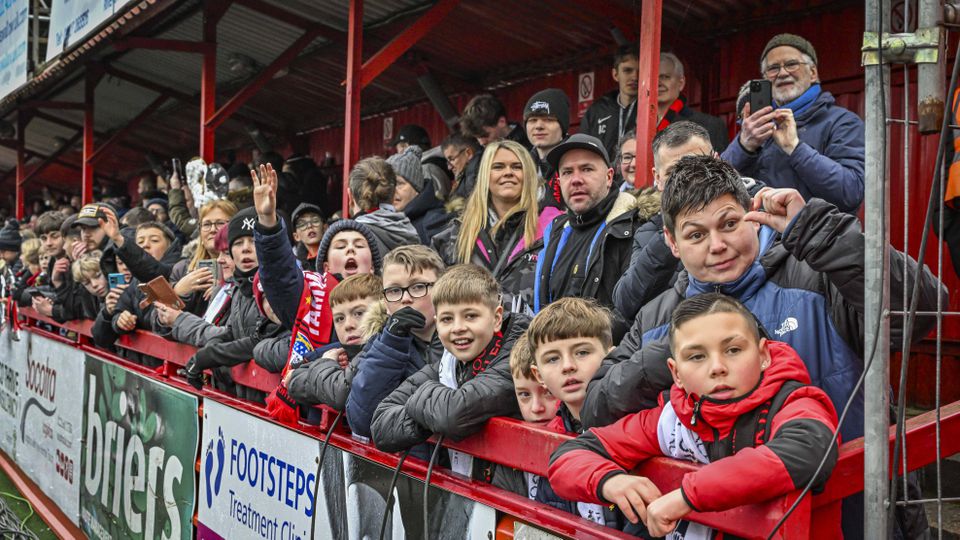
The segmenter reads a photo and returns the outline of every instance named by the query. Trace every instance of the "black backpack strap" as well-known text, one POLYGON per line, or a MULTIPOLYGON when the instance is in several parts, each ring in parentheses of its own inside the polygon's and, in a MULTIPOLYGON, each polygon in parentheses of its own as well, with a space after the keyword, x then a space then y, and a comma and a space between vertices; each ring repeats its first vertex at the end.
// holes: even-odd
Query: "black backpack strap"
POLYGON ((779 412, 791 394, 796 390, 807 385, 793 380, 787 380, 781 387, 775 396, 762 404, 749 413, 742 415, 735 424, 733 433, 731 437, 733 444, 731 455, 745 448, 760 446, 768 442, 772 434, 770 427, 771 421, 779 412))

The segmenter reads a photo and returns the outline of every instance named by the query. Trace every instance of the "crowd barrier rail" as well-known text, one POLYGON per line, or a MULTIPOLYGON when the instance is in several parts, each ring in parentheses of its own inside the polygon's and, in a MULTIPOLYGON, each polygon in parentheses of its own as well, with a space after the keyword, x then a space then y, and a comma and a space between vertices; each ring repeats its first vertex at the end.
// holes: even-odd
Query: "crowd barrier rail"
MULTIPOLYGON (((201 419, 204 400, 212 400, 272 423, 262 406, 222 393, 208 386, 198 393, 176 373, 188 360, 196 349, 141 330, 121 337, 116 344, 117 348, 163 360, 159 368, 149 368, 94 346, 91 334, 92 321, 56 322, 29 309, 22 309, 21 314, 25 331, 70 345, 92 355, 200 398, 201 419)), ((589 539, 626 539, 624 534, 491 486, 435 468, 431 477, 431 485, 490 507, 499 512, 495 538, 513 538, 518 525, 527 524, 559 536, 589 539)), ((550 454, 568 437, 514 419, 494 418, 480 433, 460 441, 444 441, 444 446, 502 465, 545 476, 550 454)), ((863 490, 864 451, 862 438, 844 443, 831 479, 821 493, 805 497, 780 529, 777 538, 825 538, 840 519, 840 499, 863 490)), ((728 533, 747 538, 765 537, 793 504, 799 491, 763 504, 742 507, 724 512, 691 514, 690 519, 728 533)), ((910 450, 905 469, 912 471, 936 462, 935 435, 937 411, 931 411, 908 420, 906 434, 910 450)), ((36 486, 31 486, 9 457, 4 454, 0 462, 43 517, 60 536, 70 536, 78 530, 36 486)), ((696 464, 660 458, 644 463, 636 472, 650 478, 664 493, 677 487, 685 474, 698 468, 696 464)), ((331 434, 330 445, 391 469, 397 466, 400 457, 354 439, 342 425, 331 434)), ((941 407, 941 456, 949 456, 960 450, 960 401, 941 407)), ((276 388, 280 378, 251 362, 232 369, 236 383, 266 392, 276 388)), ((322 439, 330 428, 335 411, 319 406, 323 413, 319 425, 301 424, 292 430, 316 439, 322 439)), ((402 467, 403 474, 422 481, 427 473, 426 463, 410 457, 402 467)), ((195 471, 200 471, 202 460, 198 458, 195 471)), ((892 445, 895 434, 891 426, 890 439, 892 445)))

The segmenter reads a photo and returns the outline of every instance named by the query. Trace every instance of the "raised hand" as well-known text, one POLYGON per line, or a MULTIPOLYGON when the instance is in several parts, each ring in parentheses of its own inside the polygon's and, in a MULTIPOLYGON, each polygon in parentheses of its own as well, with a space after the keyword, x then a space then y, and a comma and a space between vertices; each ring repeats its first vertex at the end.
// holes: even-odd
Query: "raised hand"
POLYGON ((802 196, 797 190, 789 188, 775 188, 765 187, 754 196, 751 207, 752 211, 747 213, 742 219, 769 226, 778 232, 783 233, 786 227, 805 206, 805 201, 802 196))
POLYGON ((254 205, 257 211, 260 224, 266 227, 272 227, 276 226, 277 220, 276 212, 277 202, 277 190, 278 182, 277 173, 270 164, 259 166, 259 175, 256 169, 251 169, 251 175, 254 185, 254 205))
POLYGON ((109 291, 105 300, 105 308, 108 314, 112 315, 114 312, 120 296, 128 286, 127 284, 121 284, 109 291))
MULTIPOLYGON (((51 274, 51 281, 55 288, 60 288, 65 282, 64 277, 70 270, 71 261, 66 257, 62 257, 54 263, 51 274)), ((76 245, 83 245, 80 241, 76 245)))
POLYGON ((770 107, 765 107, 753 113, 749 113, 749 103, 745 108, 745 115, 739 137, 740 143, 744 148, 751 152, 755 152, 774 134, 775 126, 774 122, 775 116, 775 111, 770 107))
POLYGON ((104 232, 118 247, 122 247, 125 239, 120 232, 120 227, 118 219, 114 213, 104 207, 103 211, 106 216, 105 218, 98 218, 100 225, 104 232))
POLYGON ((192 293, 209 290, 213 285, 213 275, 209 268, 198 268, 183 276, 174 286, 174 290, 180 297, 185 297, 192 293))

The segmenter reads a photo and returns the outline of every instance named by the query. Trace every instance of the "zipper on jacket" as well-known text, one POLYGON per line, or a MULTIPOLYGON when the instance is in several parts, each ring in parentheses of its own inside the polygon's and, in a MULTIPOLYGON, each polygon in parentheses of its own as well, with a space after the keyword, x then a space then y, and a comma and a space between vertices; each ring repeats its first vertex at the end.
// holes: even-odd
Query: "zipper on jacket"
POLYGON ((705 398, 705 396, 697 400, 694 405, 690 425, 694 427, 697 423, 697 419, 700 414, 701 405, 705 398))

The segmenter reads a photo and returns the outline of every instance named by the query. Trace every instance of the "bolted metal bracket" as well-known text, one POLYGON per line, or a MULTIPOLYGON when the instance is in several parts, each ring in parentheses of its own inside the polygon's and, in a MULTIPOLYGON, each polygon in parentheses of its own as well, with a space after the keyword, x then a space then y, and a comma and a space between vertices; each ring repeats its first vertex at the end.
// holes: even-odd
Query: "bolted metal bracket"
POLYGON ((865 32, 863 37, 862 56, 862 66, 880 65, 881 49, 884 63, 889 64, 896 63, 935 64, 939 61, 941 28, 937 27, 918 28, 915 33, 882 33, 882 39, 878 39, 878 34, 874 32, 865 32))

